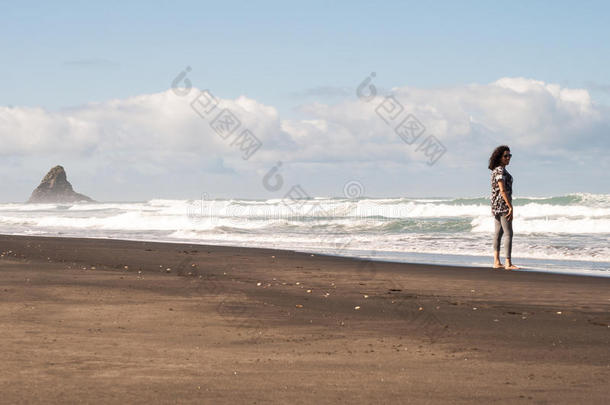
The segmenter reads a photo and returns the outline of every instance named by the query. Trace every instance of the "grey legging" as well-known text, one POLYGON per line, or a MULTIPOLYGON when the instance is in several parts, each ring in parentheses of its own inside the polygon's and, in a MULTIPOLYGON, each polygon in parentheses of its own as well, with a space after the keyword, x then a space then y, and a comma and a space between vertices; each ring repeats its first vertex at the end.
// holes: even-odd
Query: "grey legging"
POLYGON ((504 239, 505 255, 506 259, 511 260, 512 242, 513 235, 512 224, 512 220, 508 221, 506 218, 506 214, 501 215, 495 215, 495 229, 494 242, 493 246, 495 252, 499 252, 500 248, 501 240, 504 233, 504 239))

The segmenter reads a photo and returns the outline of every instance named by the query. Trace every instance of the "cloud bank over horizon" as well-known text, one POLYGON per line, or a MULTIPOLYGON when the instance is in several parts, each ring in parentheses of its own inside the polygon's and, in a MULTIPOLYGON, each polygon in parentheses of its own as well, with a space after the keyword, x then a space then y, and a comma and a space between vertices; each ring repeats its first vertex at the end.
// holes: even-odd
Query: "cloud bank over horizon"
POLYGON ((245 96, 234 99, 220 99, 219 109, 226 108, 263 144, 247 161, 235 146, 234 135, 224 140, 190 105, 200 91, 194 87, 187 96, 178 96, 174 90, 88 104, 55 112, 29 107, 0 107, 0 125, 2 170, 14 179, 12 190, 3 200, 23 200, 35 185, 16 178, 19 172, 30 182, 41 177, 53 164, 63 164, 71 177, 78 179, 79 189, 101 199, 144 199, 156 197, 194 197, 201 192, 235 197, 268 198, 278 197, 263 189, 259 180, 280 160, 286 177, 302 184, 313 195, 339 195, 343 182, 355 178, 367 185, 367 195, 387 196, 410 195, 487 195, 486 162, 492 149, 499 144, 509 144, 515 156, 511 171, 528 176, 529 180, 517 177, 524 192, 563 193, 558 176, 584 177, 583 190, 572 191, 609 192, 607 177, 595 182, 590 178, 608 169, 610 117, 608 107, 594 103, 588 91, 530 79, 505 77, 490 83, 437 88, 396 87, 389 92, 404 108, 404 114, 411 114, 425 126, 425 136, 434 135, 447 150, 432 167, 415 143, 409 146, 394 132, 396 122, 385 123, 378 107, 388 94, 379 95, 369 103, 359 99, 354 94, 332 104, 314 102, 299 106, 300 119, 282 119, 276 108, 245 96), (535 183, 545 179, 550 182, 546 188, 535 183))

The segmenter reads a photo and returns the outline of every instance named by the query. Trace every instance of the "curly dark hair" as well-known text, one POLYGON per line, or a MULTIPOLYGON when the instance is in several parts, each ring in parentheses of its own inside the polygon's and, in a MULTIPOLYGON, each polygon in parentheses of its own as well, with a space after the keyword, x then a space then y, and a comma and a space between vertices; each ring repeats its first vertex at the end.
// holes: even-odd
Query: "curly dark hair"
POLYGON ((491 155, 488 168, 492 170, 499 166, 500 164, 501 158, 505 151, 510 151, 510 148, 506 145, 502 145, 495 148, 491 155))

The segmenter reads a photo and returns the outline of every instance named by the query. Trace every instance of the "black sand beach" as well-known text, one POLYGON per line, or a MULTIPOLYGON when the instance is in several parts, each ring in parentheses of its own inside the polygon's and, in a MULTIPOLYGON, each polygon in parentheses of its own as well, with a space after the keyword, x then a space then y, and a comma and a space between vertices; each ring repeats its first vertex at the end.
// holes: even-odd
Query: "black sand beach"
POLYGON ((458 267, 375 262, 274 250, 112 240, 0 236, 0 365, 1 403, 411 403, 415 404, 526 403, 545 404, 606 403, 610 394, 610 278, 604 278, 458 267))

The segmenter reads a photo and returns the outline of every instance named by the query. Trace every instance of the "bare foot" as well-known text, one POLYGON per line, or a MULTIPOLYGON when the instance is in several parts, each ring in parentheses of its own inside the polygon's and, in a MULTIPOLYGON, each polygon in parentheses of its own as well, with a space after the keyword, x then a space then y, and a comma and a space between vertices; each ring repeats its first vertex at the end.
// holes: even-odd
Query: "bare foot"
POLYGON ((494 263, 493 268, 502 268, 505 266, 502 263, 498 262, 499 263, 494 263))
POLYGON ((509 265, 505 266, 505 270, 514 270, 519 269, 521 268, 514 265, 510 264, 512 265, 509 265))

